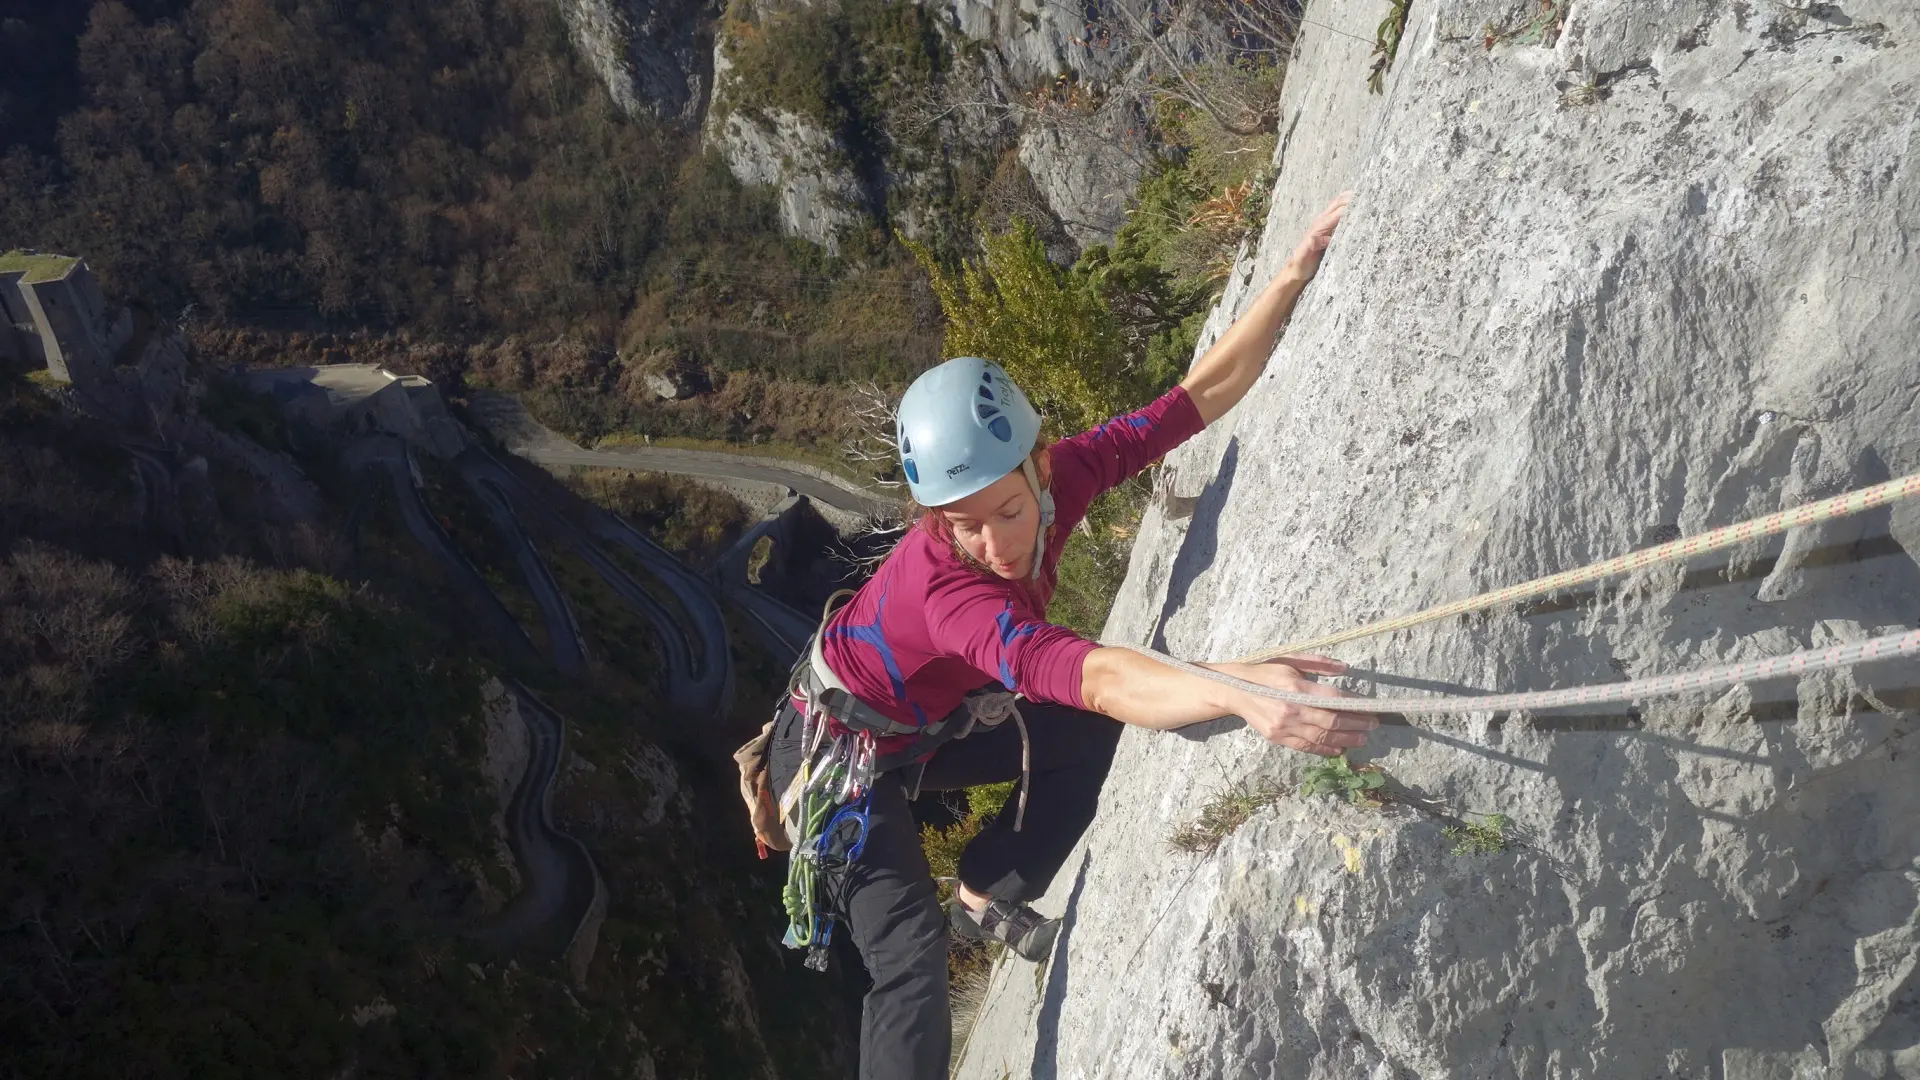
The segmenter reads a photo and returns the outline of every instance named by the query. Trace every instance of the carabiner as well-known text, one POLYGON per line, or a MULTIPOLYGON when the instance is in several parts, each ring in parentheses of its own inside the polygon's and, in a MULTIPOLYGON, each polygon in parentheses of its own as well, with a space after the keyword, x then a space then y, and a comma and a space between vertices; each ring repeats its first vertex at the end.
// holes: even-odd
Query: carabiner
POLYGON ((814 858, 823 862, 850 863, 857 860, 863 852, 870 827, 870 819, 864 808, 849 806, 840 810, 822 830, 815 846, 814 858), (831 850, 834 846, 843 825, 851 821, 856 826, 852 840, 843 856, 834 855, 831 850))

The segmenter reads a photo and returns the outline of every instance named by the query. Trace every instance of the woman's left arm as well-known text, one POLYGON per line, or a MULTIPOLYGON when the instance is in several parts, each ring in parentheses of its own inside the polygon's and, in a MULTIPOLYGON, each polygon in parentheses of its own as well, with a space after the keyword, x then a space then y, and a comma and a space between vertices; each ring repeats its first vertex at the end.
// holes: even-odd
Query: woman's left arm
POLYGON ((1301 291, 1317 271, 1321 258, 1346 210, 1351 193, 1342 193, 1317 217, 1278 275, 1229 330, 1195 363, 1182 383, 1205 424, 1211 424, 1239 402, 1262 372, 1273 349, 1275 335, 1286 322, 1301 291))

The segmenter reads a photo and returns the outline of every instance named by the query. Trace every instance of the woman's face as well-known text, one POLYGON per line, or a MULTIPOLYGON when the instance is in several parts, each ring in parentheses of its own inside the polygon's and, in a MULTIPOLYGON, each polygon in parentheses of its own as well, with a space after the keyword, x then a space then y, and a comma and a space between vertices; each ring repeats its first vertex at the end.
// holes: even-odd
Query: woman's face
POLYGON ((1021 580, 1030 576, 1040 519, 1038 503, 1022 471, 1016 470, 978 493, 936 509, 963 550, 976 561, 1003 579, 1021 580))

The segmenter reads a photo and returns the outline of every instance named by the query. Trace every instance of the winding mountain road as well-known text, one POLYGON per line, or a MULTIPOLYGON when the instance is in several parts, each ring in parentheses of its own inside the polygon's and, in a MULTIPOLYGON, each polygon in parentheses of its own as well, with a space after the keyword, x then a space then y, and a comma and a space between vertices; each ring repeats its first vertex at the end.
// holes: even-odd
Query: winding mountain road
POLYGON ((498 531, 508 540, 521 573, 541 610, 548 634, 550 654, 556 668, 564 675, 579 676, 587 671, 586 651, 572 607, 521 523, 495 471, 505 473, 497 464, 470 449, 456 460, 463 477, 485 505, 498 531))
POLYGON ((174 515, 175 487, 171 468, 159 454, 123 440, 121 446, 128 454, 141 487, 141 516, 144 526, 150 534, 163 540, 170 545, 172 554, 179 554, 182 547, 180 531, 174 515))
POLYGON ((527 655, 535 653, 531 639, 487 583, 477 568, 464 556, 428 510, 415 483, 411 451, 400 439, 383 434, 363 438, 346 454, 350 465, 376 465, 388 473, 404 528, 452 574, 456 585, 470 594, 481 617, 489 623, 494 638, 527 655))
POLYGON ((760 483, 796 491, 835 509, 859 516, 884 516, 898 511, 899 502, 857 489, 849 482, 829 480, 820 475, 780 465, 767 458, 707 451, 649 447, 606 450, 571 448, 528 447, 517 452, 541 465, 561 465, 659 472, 716 479, 760 483))
MULTIPOLYGON (((528 761, 504 815, 508 842, 522 873, 523 887, 500 920, 479 933, 480 939, 501 948, 546 938, 556 954, 571 943, 601 887, 591 856, 578 840, 554 827, 551 816, 551 791, 564 745, 564 721, 516 680, 503 674, 502 679, 516 697, 529 740, 528 761)), ((348 453, 349 464, 382 468, 389 474, 404 527, 451 572, 458 585, 475 594, 480 610, 498 637, 530 656, 535 654, 531 640, 471 562, 461 553, 428 510, 417 486, 410 448, 397 438, 377 434, 361 440, 348 453)), ((481 493, 497 523, 518 540, 517 549, 531 554, 539 572, 527 577, 537 594, 544 581, 563 600, 498 490, 481 493)), ((572 654, 584 658, 568 611, 554 640, 571 643, 572 654)))
MULTIPOLYGON (((718 587, 616 514, 596 511, 585 530, 548 504, 527 482, 485 452, 470 448, 453 463, 485 506, 492 523, 507 540, 546 623, 555 668, 572 677, 587 671, 587 653, 570 603, 526 530, 527 520, 580 556, 611 590, 645 619, 660 641, 668 702, 691 717, 721 716, 728 704, 734 683, 722 593, 747 615, 772 652, 791 663, 813 633, 813 621, 746 583, 744 554, 718 587), (627 548, 671 592, 682 611, 672 611, 604 552, 601 542, 627 548)), ((481 938, 502 946, 536 942, 561 950, 572 941, 603 887, 587 848, 553 826, 549 803, 566 737, 564 720, 509 677, 529 734, 530 758, 506 812, 507 839, 523 874, 523 891, 481 938)), ((452 571, 461 585, 485 596, 482 608, 501 632, 531 652, 529 637, 428 511, 417 487, 409 449, 397 439, 371 436, 355 447, 350 459, 384 468, 391 479, 402 519, 410 533, 452 571)), ((744 541, 744 551, 771 525, 763 521, 744 541)), ((802 473, 786 473, 814 484, 822 483, 802 473)), ((753 463, 767 475, 785 472, 753 463)), ((848 492, 826 484, 843 500, 848 492)), ((842 508, 861 506, 850 498, 842 508)), ((617 463, 612 467, 648 467, 617 463)))
POLYGON ((619 516, 608 512, 598 516, 594 529, 603 540, 626 547, 675 595, 692 628, 680 628, 698 643, 698 655, 687 672, 689 682, 713 691, 712 710, 717 713, 732 682, 731 658, 725 616, 710 582, 619 516))
MULTIPOLYGON (((613 515, 596 515, 595 528, 602 538, 629 547, 674 595, 685 615, 672 611, 614 561, 577 524, 553 508, 519 476, 498 461, 478 451, 470 451, 458 462, 470 483, 487 487, 499 498, 539 521, 544 530, 578 555, 614 593, 636 610, 655 632, 666 668, 665 691, 675 707, 701 715, 715 714, 721 707, 732 676, 725 624, 705 584, 669 553, 613 515)), ((516 513, 511 519, 517 529, 521 520, 516 513)))
POLYGON ((728 482, 756 484, 799 492, 832 509, 859 517, 895 517, 903 504, 899 499, 803 464, 760 455, 646 446, 625 447, 615 450, 585 449, 535 420, 515 395, 477 390, 468 394, 471 413, 500 443, 519 456, 546 466, 578 466, 668 473, 728 482))
POLYGON ((479 935, 482 940, 498 946, 512 946, 545 936, 552 940, 541 942, 557 955, 570 945, 602 885, 590 854, 581 842, 553 825, 550 797, 564 746, 564 721, 515 678, 502 677, 515 698, 529 737, 528 763, 505 814, 508 843, 522 871, 523 888, 498 920, 479 935))

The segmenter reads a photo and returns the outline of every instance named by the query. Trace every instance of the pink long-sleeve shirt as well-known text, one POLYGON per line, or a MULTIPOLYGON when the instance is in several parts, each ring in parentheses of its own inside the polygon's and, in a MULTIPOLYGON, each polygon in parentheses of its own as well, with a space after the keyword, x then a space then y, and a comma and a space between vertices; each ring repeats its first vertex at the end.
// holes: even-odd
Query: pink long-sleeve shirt
MULTIPOLYGON (((855 597, 828 622, 822 648, 828 666, 857 698, 897 721, 923 727, 946 716, 970 692, 992 681, 1034 700, 1086 709, 1081 692, 1082 663, 1097 644, 1043 618, 1057 583, 1057 564, 1071 529, 1082 520, 1095 497, 1131 477, 1202 429, 1204 423, 1185 389, 1176 387, 1149 405, 1052 446, 1052 490, 1056 512, 1037 582, 1012 582, 965 564, 948 543, 919 524, 912 528, 855 597)), ((889 753, 910 743, 912 735, 880 740, 889 753)))

